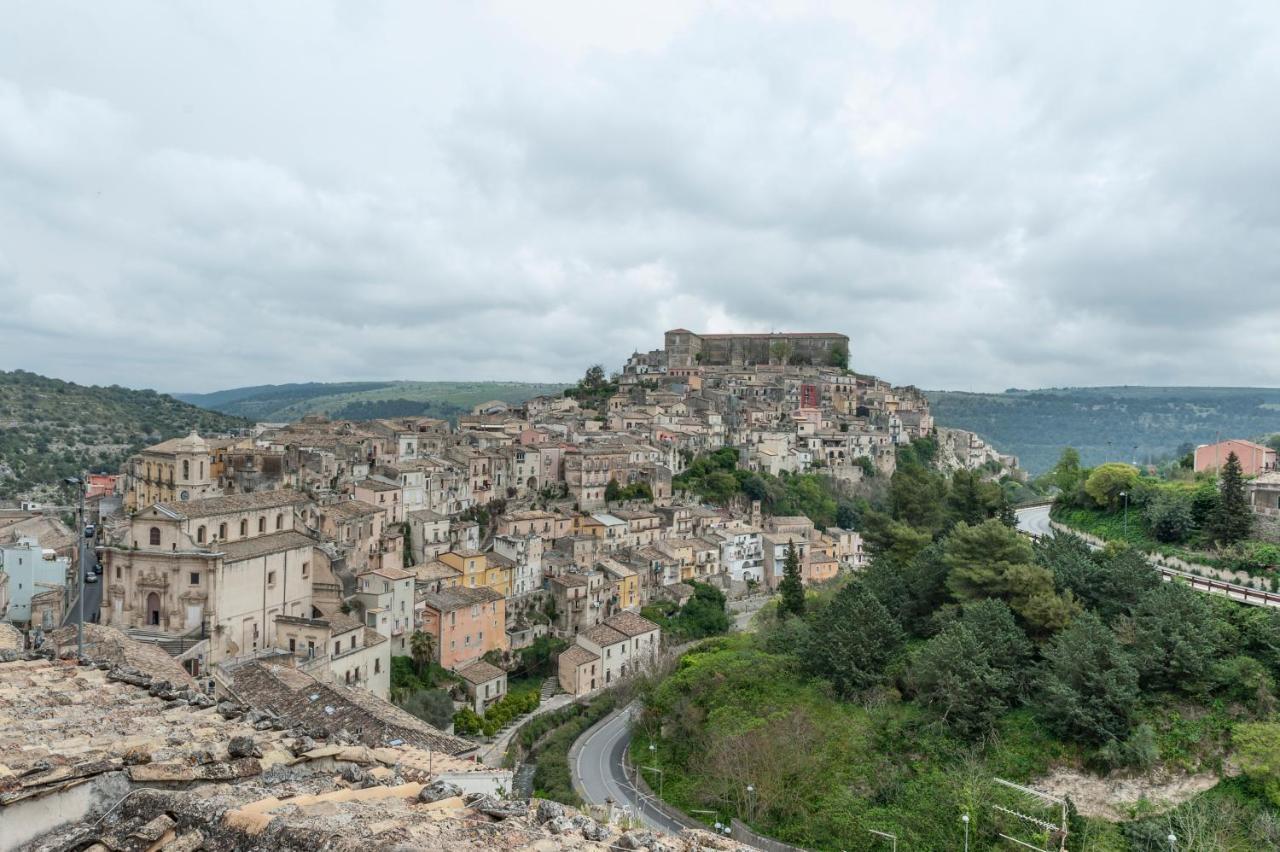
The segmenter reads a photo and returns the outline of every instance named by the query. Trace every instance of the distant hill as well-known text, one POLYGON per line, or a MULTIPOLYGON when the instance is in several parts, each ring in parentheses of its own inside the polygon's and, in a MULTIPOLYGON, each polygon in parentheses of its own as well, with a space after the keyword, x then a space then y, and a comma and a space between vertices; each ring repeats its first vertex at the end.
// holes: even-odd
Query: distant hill
POLYGON ((1004 452, 1018 455, 1021 465, 1035 475, 1051 468, 1066 445, 1077 448, 1087 466, 1110 460, 1139 461, 1171 455, 1185 445, 1213 442, 1219 438, 1249 438, 1280 432, 1280 389, 1205 387, 1132 387, 1017 389, 992 394, 945 391, 927 391, 936 423, 975 432, 1004 452))
POLYGON ((250 425, 241 418, 206 410, 150 390, 134 390, 120 387, 83 386, 22 371, 0 372, 0 499, 34 494, 86 469, 93 472, 116 472, 123 459, 143 446, 188 433, 193 427, 203 433, 225 432, 250 425))
POLYGON ((511 403, 518 403, 542 394, 559 394, 573 382, 545 384, 510 382, 424 382, 388 381, 380 382, 285 384, 239 388, 204 394, 174 394, 178 399, 206 408, 258 421, 273 422, 294 421, 308 414, 321 413, 334 418, 359 419, 420 415, 451 419, 468 412, 477 404, 496 399, 511 403))

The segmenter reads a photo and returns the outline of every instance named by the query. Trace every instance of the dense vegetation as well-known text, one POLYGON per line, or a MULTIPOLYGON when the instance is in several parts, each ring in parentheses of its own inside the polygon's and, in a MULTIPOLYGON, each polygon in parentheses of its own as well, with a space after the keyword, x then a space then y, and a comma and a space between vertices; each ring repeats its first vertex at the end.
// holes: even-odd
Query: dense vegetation
POLYGON ((738 451, 730 446, 688 460, 686 469, 673 479, 673 488, 690 492, 713 504, 726 505, 736 499, 761 501, 764 513, 772 515, 791 516, 806 515, 821 529, 833 526, 848 528, 856 526, 859 514, 868 504, 867 498, 843 487, 832 478, 818 473, 796 474, 785 473, 779 477, 738 468, 738 451))
POLYGON ((1119 545, 1096 553, 1069 536, 1034 544, 1016 533, 998 495, 962 473, 948 480, 909 457, 901 460, 884 505, 864 511, 863 530, 873 561, 866 571, 837 587, 809 593, 800 608, 778 606, 757 635, 713 638, 682 659, 676 673, 647 694, 633 749, 655 744, 666 798, 686 810, 738 816, 768 835, 817 849, 873 849, 871 829, 896 833, 902 849, 960 848, 962 814, 970 814, 972 849, 999 849, 998 831, 1046 846, 1044 832, 994 810, 993 803, 1036 814, 1037 805, 995 785, 995 776, 1026 784, 1056 767, 1095 772, 1220 771, 1234 750, 1245 774, 1163 814, 1155 803, 1137 806, 1129 822, 1118 824, 1072 815, 1069 848, 1076 850, 1157 850, 1172 831, 1191 849, 1274 849, 1280 841, 1280 725, 1276 724, 1275 678, 1280 677, 1280 613, 1202 595, 1181 584, 1163 583, 1140 552, 1119 545))
POLYGON ((220 391, 206 394, 177 394, 178 398, 195 405, 260 421, 291 421, 313 413, 354 419, 418 415, 446 417, 469 411, 477 404, 495 399, 515 403, 543 394, 560 395, 564 384, 542 384, 511 382, 395 382, 313 383, 257 386, 220 391))
POLYGON ((1024 468, 1038 475, 1052 466, 1064 446, 1078 447, 1084 463, 1091 466, 1108 461, 1141 461, 1171 455, 1184 446, 1211 442, 1219 438, 1258 436, 1276 431, 1277 413, 1280 408, 1280 390, 1257 388, 1102 387, 1007 391, 999 394, 929 391, 933 416, 939 424, 974 431, 1005 452, 1016 454, 1024 468))
POLYGON ((664 638, 670 643, 676 644, 722 634, 729 630, 732 621, 726 610, 726 600, 723 592, 711 585, 693 581, 694 593, 682 607, 671 601, 658 600, 642 609, 641 614, 661 627, 664 638))
POLYGON ((238 418, 207 411, 150 390, 134 390, 120 387, 83 386, 22 371, 0 372, 0 499, 34 494, 41 485, 51 489, 65 477, 85 472, 116 473, 125 458, 144 446, 188 433, 193 427, 204 433, 224 432, 249 425, 238 418))
POLYGON ((1068 447, 1043 480, 1059 490, 1052 513, 1055 520, 1110 541, 1123 541, 1149 552, 1158 552, 1213 566, 1257 575, 1275 571, 1280 562, 1280 546, 1251 538, 1253 521, 1238 460, 1229 455, 1220 479, 1213 474, 1191 475, 1189 463, 1172 465, 1163 476, 1145 475, 1130 465, 1112 462, 1091 469, 1082 467, 1077 451, 1068 447))

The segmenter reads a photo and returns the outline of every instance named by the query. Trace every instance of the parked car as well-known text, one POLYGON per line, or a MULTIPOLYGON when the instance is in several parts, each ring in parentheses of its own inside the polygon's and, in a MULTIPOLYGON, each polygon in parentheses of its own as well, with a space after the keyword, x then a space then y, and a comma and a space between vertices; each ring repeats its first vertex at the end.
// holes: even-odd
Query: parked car
POLYGON ((84 531, 84 535, 86 539, 93 539, 96 533, 95 525, 90 524, 85 526, 84 531))
POLYGON ((86 574, 85 578, 85 582, 90 584, 100 582, 97 574, 91 572, 86 574))
POLYGON ((101 562, 96 562, 92 567, 92 571, 94 575, 101 575, 103 572, 103 568, 101 562))

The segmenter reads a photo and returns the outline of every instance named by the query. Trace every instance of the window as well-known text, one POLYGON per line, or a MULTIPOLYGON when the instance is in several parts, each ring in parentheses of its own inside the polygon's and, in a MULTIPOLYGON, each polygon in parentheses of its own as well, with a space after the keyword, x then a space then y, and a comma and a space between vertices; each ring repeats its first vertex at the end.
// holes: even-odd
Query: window
POLYGON ((204 543, 206 538, 206 528, 203 526, 199 526, 197 530, 196 538, 198 543, 204 543))
POLYGON ((374 669, 374 673, 377 674, 381 672, 380 663, 380 659, 375 659, 374 669))
POLYGON ((240 526, 239 535, 243 537, 247 536, 248 532, 248 524, 247 519, 241 519, 240 526))
POLYGON ((226 540, 227 536, 227 524, 224 522, 219 524, 218 536, 220 540, 226 540))
POLYGON ((149 541, 150 545, 157 546, 161 544, 161 533, 159 527, 151 527, 149 533, 149 541))
POLYGON ((190 479, 190 467, 189 460, 183 460, 182 465, 182 476, 184 480, 190 479))
POLYGON ((356 640, 355 636, 352 636, 350 640, 350 649, 354 650, 356 646, 356 640))
POLYGON ((289 649, 290 653, 294 653, 296 650, 296 638, 290 637, 288 641, 289 645, 289 649))
POLYGON ((266 533, 266 519, 264 515, 258 519, 258 533, 266 533))
POLYGON ((338 655, 340 652, 340 642, 335 642, 334 647, 334 655, 338 655))
POLYGON ((200 583, 200 572, 190 572, 189 579, 190 585, 194 586, 198 586, 200 583))
POLYGON ((301 575, 304 579, 309 577, 309 562, 303 562, 301 569, 301 575))
POLYGON ((283 514, 277 514, 275 520, 275 529, 280 531, 283 527, 283 514))
POLYGON ((269 571, 267 575, 267 584, 270 586, 274 585, 276 581, 276 571, 269 571))
POLYGON ((115 571, 115 578, 119 581, 122 577, 122 571, 121 567, 117 565, 115 571))

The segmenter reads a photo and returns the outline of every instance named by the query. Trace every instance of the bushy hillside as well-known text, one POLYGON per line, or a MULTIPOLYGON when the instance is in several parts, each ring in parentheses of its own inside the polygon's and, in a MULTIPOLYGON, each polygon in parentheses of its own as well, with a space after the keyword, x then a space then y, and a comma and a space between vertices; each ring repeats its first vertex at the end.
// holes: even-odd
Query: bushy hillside
POLYGON ((1086 467, 1110 460, 1132 461, 1171 455, 1187 444, 1209 443, 1219 438, 1250 438, 1280 431, 1280 389, 1192 387, 1101 387, 1010 391, 994 394, 936 391, 927 392, 937 424, 974 431, 1005 452, 1017 454, 1023 467, 1036 474, 1051 468, 1065 446, 1077 447, 1086 467))
POLYGON ((568 384, 542 384, 511 382, 395 382, 332 383, 313 383, 259 386, 227 390, 206 394, 176 394, 177 398, 196 405, 260 421, 274 422, 295 420, 312 413, 322 413, 337 418, 361 419, 422 415, 449 418, 468 412, 477 404, 495 399, 516 403, 543 394, 560 394, 568 384))
POLYGON ((0 372, 0 499, 34 494, 79 471, 115 472, 125 457, 143 446, 187 433, 194 427, 203 433, 218 433, 248 425, 240 418, 202 409, 150 390, 134 390, 120 387, 83 386, 22 371, 0 372))

